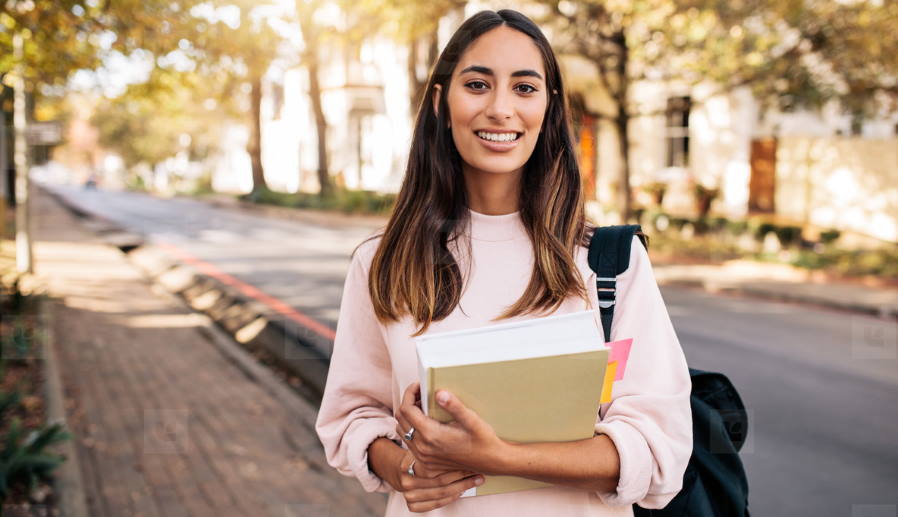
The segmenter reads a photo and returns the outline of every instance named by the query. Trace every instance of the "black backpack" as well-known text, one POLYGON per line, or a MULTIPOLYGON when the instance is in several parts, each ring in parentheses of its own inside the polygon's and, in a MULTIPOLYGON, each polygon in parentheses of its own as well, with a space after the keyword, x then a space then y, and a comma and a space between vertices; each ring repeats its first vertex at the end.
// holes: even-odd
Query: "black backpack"
MULTIPOLYGON (((637 505, 632 506, 636 517, 703 517, 708 516, 749 517, 747 478, 738 453, 747 438, 748 424, 747 414, 737 391, 727 377, 720 373, 703 371, 689 368, 692 385, 690 398, 693 422, 693 452, 684 475, 682 489, 665 508, 658 510, 643 509, 637 505)), ((616 298, 616 277, 628 269, 632 239, 639 232, 640 241, 646 245, 639 225, 598 227, 591 239, 588 256, 589 265, 596 274, 601 317, 606 341, 610 341, 610 334, 616 298)))

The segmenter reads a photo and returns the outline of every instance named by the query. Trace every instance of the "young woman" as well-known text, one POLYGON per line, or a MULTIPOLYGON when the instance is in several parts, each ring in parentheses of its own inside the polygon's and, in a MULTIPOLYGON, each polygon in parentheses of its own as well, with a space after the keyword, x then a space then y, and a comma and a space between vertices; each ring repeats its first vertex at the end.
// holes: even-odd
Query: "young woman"
POLYGON ((635 338, 624 379, 615 383, 613 401, 601 405, 592 439, 559 443, 511 443, 498 438, 490 426, 447 391, 436 394, 456 420, 447 426, 425 416, 415 402, 419 388, 414 337, 426 332, 440 332, 598 308, 595 279, 587 263, 587 246, 591 230, 584 221, 580 183, 559 67, 548 41, 533 22, 514 10, 482 11, 461 24, 437 62, 418 113, 406 175, 391 217, 383 233, 361 244, 353 256, 344 289, 328 380, 316 425, 329 464, 345 475, 357 477, 366 491, 388 492, 387 517, 424 512, 436 516, 590 516, 631 515, 633 502, 648 508, 662 508, 679 490, 692 448, 689 372, 642 246, 634 239, 629 268, 618 280, 618 300, 612 338, 635 338), (553 483, 552 487, 459 499, 460 494, 477 484, 482 474, 514 475, 553 483))

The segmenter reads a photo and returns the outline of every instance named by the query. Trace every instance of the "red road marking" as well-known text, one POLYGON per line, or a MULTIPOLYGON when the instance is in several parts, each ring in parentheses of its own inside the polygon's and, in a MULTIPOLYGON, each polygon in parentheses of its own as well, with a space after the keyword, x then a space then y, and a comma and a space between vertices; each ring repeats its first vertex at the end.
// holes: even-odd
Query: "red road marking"
POLYGON ((277 313, 282 315, 332 341, 336 339, 335 331, 328 326, 321 323, 291 307, 282 301, 220 270, 213 265, 194 256, 174 245, 167 243, 158 243, 158 246, 176 258, 196 268, 200 272, 216 279, 227 285, 232 286, 244 295, 265 305, 277 313))

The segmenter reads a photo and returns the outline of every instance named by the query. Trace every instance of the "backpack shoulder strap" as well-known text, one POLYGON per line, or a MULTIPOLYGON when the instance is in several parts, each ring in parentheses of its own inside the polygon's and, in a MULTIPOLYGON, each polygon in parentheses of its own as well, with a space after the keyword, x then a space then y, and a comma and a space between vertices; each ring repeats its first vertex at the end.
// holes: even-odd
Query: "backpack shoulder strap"
POLYGON ((596 284, 605 341, 610 341, 610 334, 616 300, 616 277, 627 270, 629 263, 632 238, 637 232, 641 232, 641 225, 616 225, 596 228, 591 239, 588 254, 588 262, 590 267, 596 274, 596 284))

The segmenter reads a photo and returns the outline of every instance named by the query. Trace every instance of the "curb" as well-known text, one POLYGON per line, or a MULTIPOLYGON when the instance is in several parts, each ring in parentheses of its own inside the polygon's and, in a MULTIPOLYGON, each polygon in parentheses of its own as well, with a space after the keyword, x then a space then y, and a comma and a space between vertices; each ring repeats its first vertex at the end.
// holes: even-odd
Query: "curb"
POLYGON ((720 290, 757 298, 761 298, 769 300, 803 304, 864 314, 885 319, 898 319, 898 307, 891 307, 884 305, 871 305, 849 302, 842 302, 834 300, 795 295, 784 292, 776 292, 768 290, 754 288, 750 286, 722 286, 720 290))
POLYGON ((206 316, 211 320, 206 334, 248 376, 266 384, 278 398, 282 397, 281 388, 293 391, 318 408, 324 391, 330 359, 325 350, 329 350, 332 344, 314 332, 293 322, 241 293, 237 289, 201 272, 197 268, 179 261, 163 251, 146 243, 142 235, 125 230, 112 221, 84 209, 63 196, 42 188, 51 197, 81 220, 107 244, 121 249, 132 263, 154 284, 178 298, 188 307, 206 316), (299 380, 298 385, 290 383, 288 388, 252 355, 260 356, 299 380))
POLYGON ((747 285, 716 283, 694 278, 677 279, 672 278, 659 282, 659 285, 664 286, 692 288, 698 288, 710 293, 723 293, 765 300, 799 304, 845 311, 887 319, 898 319, 898 306, 867 304, 840 301, 824 298, 819 298, 766 289, 760 289, 747 285))
POLYGON ((348 214, 344 212, 306 209, 256 203, 235 199, 231 201, 226 201, 219 199, 206 199, 189 196, 187 198, 204 203, 214 207, 229 210, 237 210, 258 215, 312 223, 327 226, 359 226, 375 230, 386 226, 389 217, 369 214, 348 214))
POLYGON ((58 496, 58 508, 62 517, 89 517, 79 457, 73 440, 75 436, 66 419, 64 391, 54 347, 55 339, 49 324, 50 316, 50 306, 46 300, 38 299, 38 316, 41 327, 46 333, 46 339, 42 339, 43 369, 45 380, 44 393, 47 404, 47 423, 59 422, 73 435, 73 439, 63 441, 50 447, 53 452, 65 457, 65 461, 57 468, 52 480, 53 490, 58 496))
POLYGON ((103 216, 90 212, 68 200, 63 196, 51 190, 38 185, 33 186, 52 198, 74 215, 83 221, 90 231, 98 235, 104 243, 118 248, 127 253, 143 245, 145 241, 142 235, 127 230, 103 216))

